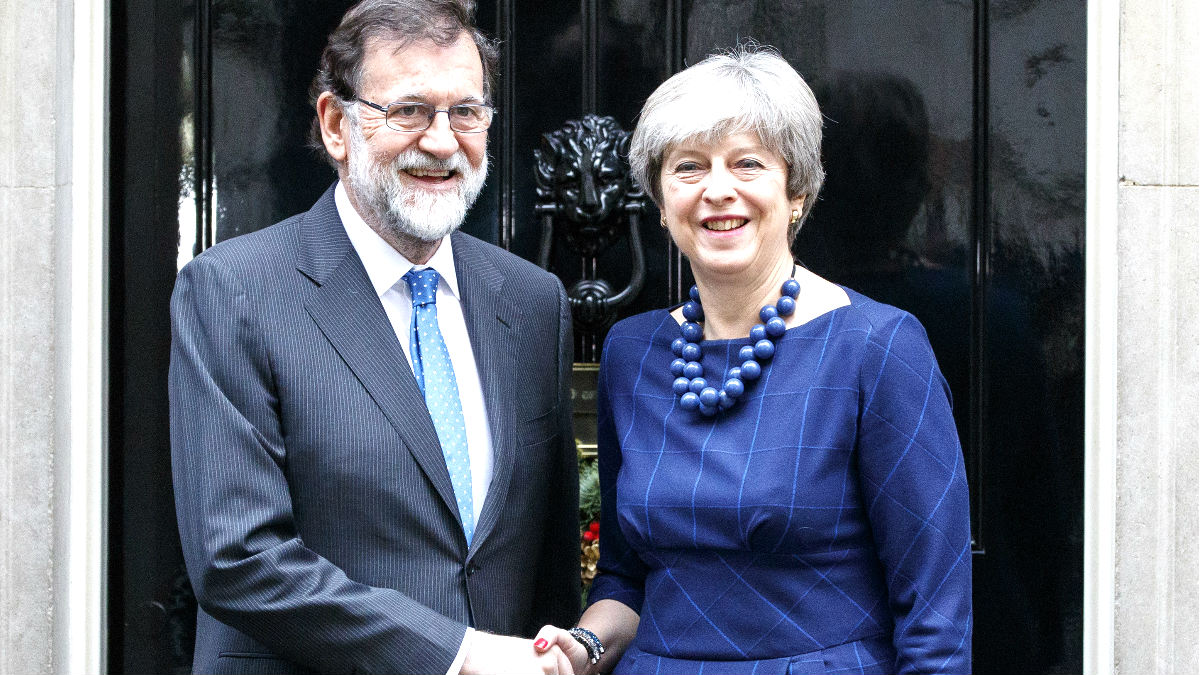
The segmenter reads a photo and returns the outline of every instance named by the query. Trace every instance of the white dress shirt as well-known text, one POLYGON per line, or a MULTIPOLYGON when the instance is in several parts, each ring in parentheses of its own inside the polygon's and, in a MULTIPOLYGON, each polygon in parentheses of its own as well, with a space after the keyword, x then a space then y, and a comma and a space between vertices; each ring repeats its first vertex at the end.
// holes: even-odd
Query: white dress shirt
POLYGON ((410 291, 402 276, 415 267, 436 269, 440 277, 436 297, 438 325, 450 355, 456 379, 466 430, 472 485, 472 503, 475 521, 478 522, 493 472, 493 448, 483 389, 462 310, 450 235, 445 237, 426 265, 415 265, 398 252, 367 225, 351 204, 343 185, 340 181, 335 188, 335 204, 348 236, 362 262, 411 367, 410 328, 413 310, 410 291))
MULTIPOLYGON (((339 181, 335 189, 335 205, 353 247, 360 258, 411 367, 410 330, 413 309, 410 290, 402 277, 414 267, 435 269, 440 277, 436 297, 438 325, 449 352, 457 384, 465 424, 472 482, 472 503, 475 522, 478 523, 493 473, 494 460, 490 427, 482 385, 462 310, 450 235, 445 237, 426 265, 415 265, 396 250, 366 224, 350 202, 343 184, 339 181)), ((459 675, 475 630, 469 628, 446 675, 459 675)))

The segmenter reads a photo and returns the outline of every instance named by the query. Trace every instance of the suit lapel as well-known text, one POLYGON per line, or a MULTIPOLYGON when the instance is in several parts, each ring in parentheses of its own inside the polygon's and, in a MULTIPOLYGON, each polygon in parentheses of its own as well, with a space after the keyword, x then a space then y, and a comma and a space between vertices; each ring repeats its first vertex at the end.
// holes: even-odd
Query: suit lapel
POLYGON ((354 251, 337 214, 331 188, 305 216, 301 228, 301 251, 297 268, 318 285, 305 304, 306 310, 402 438, 446 505, 457 520, 457 506, 441 447, 423 398, 389 320, 358 256, 354 251))
POLYGON ((472 554, 495 527, 503 508, 514 467, 517 444, 515 431, 518 420, 510 385, 519 375, 514 350, 519 348, 514 338, 513 328, 520 313, 504 293, 505 278, 487 257, 482 245, 468 236, 457 233, 453 236, 453 250, 465 320, 484 392, 494 456, 493 475, 475 532, 471 548, 472 554))

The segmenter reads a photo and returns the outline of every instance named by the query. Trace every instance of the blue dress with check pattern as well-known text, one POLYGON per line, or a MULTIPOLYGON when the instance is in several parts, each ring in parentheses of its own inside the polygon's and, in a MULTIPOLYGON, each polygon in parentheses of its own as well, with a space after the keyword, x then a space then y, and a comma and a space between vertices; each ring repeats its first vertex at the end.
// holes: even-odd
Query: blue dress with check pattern
MULTIPOLYGON (((636 637, 616 668, 616 673, 970 673, 971 663, 971 564, 967 483, 947 389, 921 325, 909 314, 847 290, 852 303, 787 331, 777 344, 776 356, 733 408, 711 419, 680 408, 672 392, 670 342, 680 334, 677 322, 663 309, 624 319, 612 328, 605 343, 599 385, 599 452, 602 504, 599 570, 589 600, 615 599, 641 613, 636 637)), ((703 367, 710 380, 733 364, 746 339, 703 342, 703 367)))

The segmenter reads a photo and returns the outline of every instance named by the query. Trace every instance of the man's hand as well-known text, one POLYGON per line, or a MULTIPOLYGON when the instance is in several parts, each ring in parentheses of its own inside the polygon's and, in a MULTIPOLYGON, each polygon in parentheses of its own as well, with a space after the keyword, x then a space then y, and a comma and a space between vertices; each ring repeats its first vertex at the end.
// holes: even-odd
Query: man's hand
POLYGON ((476 631, 471 636, 459 675, 575 675, 571 661, 558 646, 551 646, 540 652, 535 649, 533 640, 502 636, 476 631))

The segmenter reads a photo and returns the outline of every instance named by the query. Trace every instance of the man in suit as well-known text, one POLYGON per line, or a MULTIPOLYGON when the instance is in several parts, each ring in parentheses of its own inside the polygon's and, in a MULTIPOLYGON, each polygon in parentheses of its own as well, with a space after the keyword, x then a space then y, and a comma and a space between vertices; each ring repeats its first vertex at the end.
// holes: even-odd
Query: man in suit
POLYGON ((173 339, 170 378, 173 469, 182 547, 199 606, 194 668, 197 673, 413 673, 570 672, 560 653, 538 654, 527 639, 543 624, 572 625, 579 611, 576 457, 570 420, 568 376, 572 345, 567 297, 556 278, 521 259, 455 230, 485 181, 489 86, 496 48, 471 25, 471 3, 461 0, 364 0, 349 11, 331 36, 313 86, 320 143, 340 178, 309 210, 265 229, 218 244, 181 270, 172 301, 173 339))

